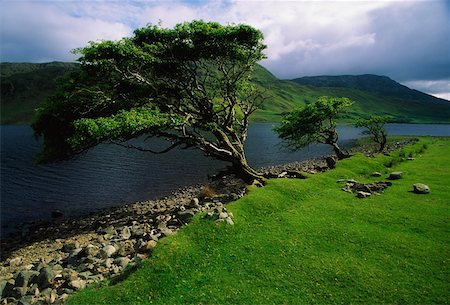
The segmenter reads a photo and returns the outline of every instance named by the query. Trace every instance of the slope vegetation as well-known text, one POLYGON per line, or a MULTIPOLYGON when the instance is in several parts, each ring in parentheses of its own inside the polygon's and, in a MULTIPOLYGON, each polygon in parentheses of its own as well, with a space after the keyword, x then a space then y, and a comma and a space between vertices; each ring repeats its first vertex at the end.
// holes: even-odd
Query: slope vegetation
POLYGON ((448 280, 450 246, 448 220, 450 216, 448 184, 450 183, 449 154, 441 154, 450 149, 450 140, 423 139, 417 143, 386 156, 371 158, 360 155, 339 162, 336 169, 301 180, 287 179, 271 179, 266 187, 254 190, 238 201, 227 206, 234 215, 235 226, 220 224, 197 215, 192 223, 185 227, 176 235, 161 240, 155 250, 153 256, 123 282, 88 288, 74 295, 68 304, 339 304, 447 304, 450 300, 450 284, 448 280), (379 181, 371 176, 372 171, 380 171, 385 177, 393 170, 403 171, 404 178, 396 181, 380 195, 362 199, 343 191, 337 180, 353 178, 363 183, 379 181), (429 194, 419 195, 412 192, 412 183, 424 182, 432 188, 429 194), (393 160, 400 161, 402 156, 414 156, 416 160, 397 163, 393 168, 386 168, 384 164, 393 164, 393 160))
MULTIPOLYGON (((290 111, 297 107, 313 101, 318 97, 325 95, 337 97, 347 97, 355 101, 355 105, 340 119, 347 122, 362 116, 367 118, 370 114, 389 115, 397 122, 426 123, 450 123, 450 102, 408 88, 388 78, 374 75, 329 77, 327 76, 299 78, 292 81, 278 79, 262 66, 257 66, 253 78, 254 84, 265 92, 266 100, 252 117, 253 121, 266 121, 275 122, 280 120, 283 113, 290 111)), ((51 62, 43 64, 21 63, 1 63, 1 124, 29 123, 33 121, 36 109, 43 102, 45 98, 55 87, 57 78, 68 73, 78 66, 74 63, 51 62)))

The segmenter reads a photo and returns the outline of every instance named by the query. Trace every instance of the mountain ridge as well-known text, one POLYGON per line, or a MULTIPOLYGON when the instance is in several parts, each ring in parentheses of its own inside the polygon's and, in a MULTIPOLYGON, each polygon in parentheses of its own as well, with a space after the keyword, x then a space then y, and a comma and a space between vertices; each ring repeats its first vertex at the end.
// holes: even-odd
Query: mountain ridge
MULTIPOLYGON (((291 80, 283 80, 279 79, 263 66, 257 65, 252 77, 253 84, 264 92, 268 98, 252 116, 252 121, 273 122, 280 121, 284 113, 311 102, 324 95, 335 97, 348 97, 356 102, 348 112, 341 117, 340 121, 351 121, 357 118, 366 117, 372 114, 392 116, 394 122, 413 123, 450 123, 450 102, 407 87, 385 76, 379 76, 371 74, 357 75, 325 76, 302 77, 291 80)), ((1 124, 28 124, 33 121, 36 109, 54 89, 58 78, 69 73, 78 67, 79 63, 59 62, 48 63, 0 63, 1 93, 1 124)))
POLYGON ((308 85, 316 87, 340 87, 357 89, 381 95, 385 95, 389 96, 407 98, 415 100, 426 100, 430 102, 436 102, 439 100, 449 102, 449 101, 431 95, 408 87, 392 79, 388 76, 383 75, 365 74, 359 75, 336 75, 334 76, 330 75, 308 76, 292 79, 291 81, 304 85, 308 85))

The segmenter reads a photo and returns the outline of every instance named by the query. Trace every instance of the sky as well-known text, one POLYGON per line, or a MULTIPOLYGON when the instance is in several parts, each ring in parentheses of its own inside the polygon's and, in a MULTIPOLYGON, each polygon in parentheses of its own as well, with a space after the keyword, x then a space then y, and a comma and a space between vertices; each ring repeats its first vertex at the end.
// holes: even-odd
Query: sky
POLYGON ((70 50, 87 45, 88 41, 115 40, 132 35, 134 29, 159 23, 164 27, 172 27, 177 23, 199 19, 227 24, 246 23, 264 32, 267 58, 260 63, 281 79, 290 79, 304 76, 357 74, 372 74, 385 75, 410 87, 450 100, 450 0, 380 1, 330 1, 312 0, 308 1, 294 0, 289 1, 271 0, 172 1, 166 0, 155 1, 59 0, 34 1, 20 0, 0 0, 0 62, 29 62, 74 61, 77 57, 70 50))

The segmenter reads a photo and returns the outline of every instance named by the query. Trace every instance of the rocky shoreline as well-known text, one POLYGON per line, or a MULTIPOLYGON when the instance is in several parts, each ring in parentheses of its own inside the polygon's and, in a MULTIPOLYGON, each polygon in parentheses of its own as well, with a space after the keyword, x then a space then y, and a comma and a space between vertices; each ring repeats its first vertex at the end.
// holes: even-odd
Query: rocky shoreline
MULTIPOLYGON (((240 180, 229 176, 204 186, 192 186, 176 191, 172 195, 156 200, 134 203, 77 218, 59 218, 52 221, 31 223, 23 226, 21 231, 2 240, 1 245, 0 284, 1 304, 63 304, 70 294, 92 283, 107 279, 114 281, 121 280, 125 270, 136 268, 142 260, 148 257, 161 238, 175 234, 180 227, 187 224, 195 214, 202 212, 210 219, 229 225, 233 224, 232 214, 227 211, 226 204, 245 195, 248 186, 240 180)), ((313 174, 329 169, 330 161, 326 157, 260 169, 269 177, 289 177, 304 178, 303 172, 313 174)), ((411 143, 411 140, 388 146, 388 151, 411 143)), ((373 155, 373 148, 367 147, 353 150, 362 151, 368 155, 373 155)))

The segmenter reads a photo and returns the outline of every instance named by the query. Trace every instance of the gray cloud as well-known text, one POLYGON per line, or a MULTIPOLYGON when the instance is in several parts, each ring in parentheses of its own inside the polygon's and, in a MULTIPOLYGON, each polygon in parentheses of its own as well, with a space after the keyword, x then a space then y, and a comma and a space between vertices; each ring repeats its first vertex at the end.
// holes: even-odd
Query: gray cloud
POLYGON ((171 27, 177 23, 194 19, 214 20, 224 23, 247 23, 264 31, 268 58, 261 63, 280 78, 292 78, 308 75, 362 74, 369 73, 386 75, 403 82, 415 80, 425 81, 450 80, 450 6, 448 1, 279 1, 235 1, 194 2, 167 1, 161 2, 133 1, 127 2, 105 1, 73 1, 67 2, 3 1, 1 16, 1 40, 0 55, 2 61, 22 61, 39 62, 55 60, 74 60, 71 49, 83 46, 90 40, 115 39, 131 35, 133 29, 151 23, 155 24, 162 20, 163 26, 171 27))

